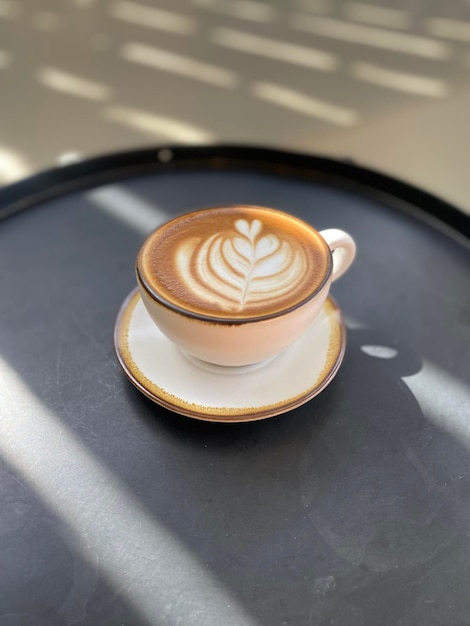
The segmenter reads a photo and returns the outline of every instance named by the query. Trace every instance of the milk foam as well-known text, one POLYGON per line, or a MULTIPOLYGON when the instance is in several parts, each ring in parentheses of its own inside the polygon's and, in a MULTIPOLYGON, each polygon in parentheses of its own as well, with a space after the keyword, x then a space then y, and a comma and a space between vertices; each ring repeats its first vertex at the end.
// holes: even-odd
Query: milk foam
POLYGON ((260 317, 278 315, 302 303, 320 290, 331 273, 331 256, 328 247, 319 234, 307 224, 288 214, 262 207, 238 205, 205 209, 185 214, 168 222, 157 229, 149 236, 140 251, 137 260, 137 274, 158 301, 194 315, 241 321, 260 317))
POLYGON ((306 251, 300 246, 294 247, 288 240, 269 232, 264 235, 265 227, 261 219, 235 219, 232 229, 210 235, 206 238, 191 237, 182 241, 178 246, 175 257, 176 261, 174 270, 187 290, 196 300, 218 307, 223 310, 236 312, 249 311, 252 306, 263 302, 268 308, 292 293, 306 280, 309 267, 306 251))

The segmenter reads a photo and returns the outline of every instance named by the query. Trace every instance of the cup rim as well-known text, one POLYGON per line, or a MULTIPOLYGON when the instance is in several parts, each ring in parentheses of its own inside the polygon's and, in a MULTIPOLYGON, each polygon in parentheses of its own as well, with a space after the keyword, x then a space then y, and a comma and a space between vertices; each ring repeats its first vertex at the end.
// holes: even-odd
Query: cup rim
POLYGON ((329 283, 333 270, 332 251, 317 229, 300 218, 285 211, 264 206, 249 204, 228 204, 210 206, 183 213, 162 223, 147 236, 140 248, 136 258, 135 269, 138 284, 152 300, 164 307, 187 318, 226 326, 248 324, 278 318, 288 314, 303 306, 312 300, 324 290, 325 286, 329 283), (162 228, 181 219, 200 213, 211 211, 217 209, 229 209, 231 208, 240 208, 244 209, 251 208, 281 214, 302 224, 319 236, 319 241, 323 246, 328 258, 328 267, 320 283, 314 291, 301 300, 288 307, 283 308, 278 311, 245 317, 220 316, 213 314, 197 312, 168 300, 151 286, 143 274, 141 267, 141 260, 144 248, 150 238, 162 228))

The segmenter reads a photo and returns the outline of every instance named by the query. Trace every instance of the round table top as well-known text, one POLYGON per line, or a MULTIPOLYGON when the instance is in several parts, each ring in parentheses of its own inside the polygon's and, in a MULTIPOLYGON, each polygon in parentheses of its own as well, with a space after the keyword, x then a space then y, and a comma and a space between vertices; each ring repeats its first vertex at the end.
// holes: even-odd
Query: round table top
POLYGON ((446 203, 404 183, 345 162, 240 146, 191 148, 169 147, 110 156, 47 172, 0 191, 0 281, 3 296, 0 300, 0 550, 5 564, 0 573, 0 616, 3 624, 247 625, 319 624, 464 626, 469 620, 470 425, 470 313, 468 217, 446 203), (343 228, 355 238, 358 252, 354 266, 331 289, 347 324, 347 348, 341 368, 329 386, 311 401, 281 416, 244 424, 206 423, 183 417, 156 405, 134 388, 121 370, 113 350, 113 325, 121 304, 135 285, 134 258, 145 236, 161 222, 191 209, 227 203, 258 204, 289 211, 319 228, 343 228))

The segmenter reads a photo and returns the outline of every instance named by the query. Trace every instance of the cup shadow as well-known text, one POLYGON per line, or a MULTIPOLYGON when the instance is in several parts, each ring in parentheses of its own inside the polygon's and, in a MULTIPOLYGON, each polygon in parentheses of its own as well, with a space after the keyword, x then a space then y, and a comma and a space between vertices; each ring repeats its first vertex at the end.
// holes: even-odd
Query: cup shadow
POLYGON ((307 603, 313 619, 344 619, 355 625, 358 606, 367 623, 394 623, 415 610, 413 602, 426 588, 435 584, 432 573, 439 563, 452 560, 454 570, 463 574, 466 568, 454 538, 463 532, 459 498, 463 485, 454 485, 456 490, 451 497, 437 488, 433 457, 434 453, 444 459, 440 469, 450 482, 457 467, 462 472, 469 456, 460 444, 432 426, 402 378, 421 371, 420 355, 384 333, 370 329, 350 329, 347 353, 336 379, 319 396, 290 413, 253 423, 223 424, 200 422, 162 410, 129 386, 126 397, 149 429, 177 443, 180 452, 176 458, 164 458, 184 510, 187 524, 166 520, 180 535, 182 540, 234 591, 257 618, 281 624, 283 615, 291 612, 296 600, 315 591, 307 603), (386 622, 379 615, 390 594, 399 599, 386 622))

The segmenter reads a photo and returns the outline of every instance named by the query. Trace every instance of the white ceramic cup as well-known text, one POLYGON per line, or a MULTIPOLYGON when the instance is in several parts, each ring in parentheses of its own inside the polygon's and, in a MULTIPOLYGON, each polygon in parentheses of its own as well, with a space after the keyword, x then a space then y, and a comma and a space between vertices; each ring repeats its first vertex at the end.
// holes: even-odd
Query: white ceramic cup
MULTIPOLYGON (((194 359, 207 363, 233 367, 250 365, 269 360, 283 351, 300 338, 321 311, 329 292, 331 283, 342 275, 349 268, 355 256, 356 246, 350 235, 338 229, 330 229, 319 232, 309 225, 293 216, 269 208, 236 206, 232 207, 215 207, 177 217, 158 228, 147 238, 137 256, 136 265, 136 274, 142 300, 150 316, 161 331, 186 354, 194 359), (317 251, 321 255, 322 267, 319 275, 315 267, 308 269, 311 273, 305 284, 317 285, 310 291, 304 293, 300 301, 288 302, 278 310, 266 313, 248 312, 244 315, 195 310, 194 305, 183 300, 175 301, 151 278, 152 268, 157 266, 168 267, 174 260, 168 258, 169 252, 161 243, 162 229, 171 229, 184 239, 184 231, 194 216, 200 225, 207 222, 209 239, 215 212, 223 210, 230 217, 233 210, 233 223, 242 230, 249 228, 254 233, 261 229, 265 219, 279 216, 285 224, 286 235, 296 248, 296 241, 292 241, 292 231, 297 237, 302 231, 307 238, 315 238, 317 251), (145 262, 145 255, 150 252, 153 260, 151 264, 145 262), (240 211, 244 211, 243 216, 240 220, 240 211)), ((240 243, 242 236, 234 231, 233 238, 239 237, 240 243)), ((258 245, 270 245, 270 239, 258 245)), ((194 284, 198 287, 198 278, 193 278, 194 284)), ((232 235, 223 234, 226 240, 232 235)), ((257 237, 262 239, 262 231, 257 237)))

